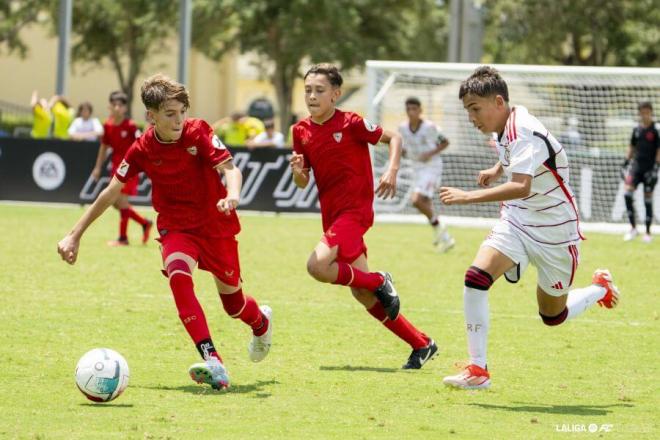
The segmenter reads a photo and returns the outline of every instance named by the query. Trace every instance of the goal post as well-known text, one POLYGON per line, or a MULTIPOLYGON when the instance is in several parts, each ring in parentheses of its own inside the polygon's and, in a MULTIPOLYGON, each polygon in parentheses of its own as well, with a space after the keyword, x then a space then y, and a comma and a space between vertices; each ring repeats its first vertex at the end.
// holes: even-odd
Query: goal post
MULTIPOLYGON (((622 222, 626 220, 620 168, 634 127, 637 123, 637 104, 649 100, 660 113, 660 68, 594 67, 521 65, 491 65, 499 70, 508 85, 510 103, 527 107, 566 148, 571 166, 570 181, 577 198, 581 217, 588 222, 622 222)), ((366 117, 393 131, 405 118, 405 99, 411 96, 419 98, 422 104, 424 118, 431 120, 450 141, 449 149, 442 153, 445 164, 441 184, 474 190, 478 171, 492 166, 497 160, 495 151, 487 145, 488 138, 472 126, 458 96, 460 83, 472 73, 479 64, 378 61, 367 61, 366 67, 368 103, 366 117)), ((410 162, 404 159, 399 175, 399 193, 393 201, 376 201, 376 213, 416 214, 409 201, 413 188, 413 175, 410 162)), ((441 206, 435 197, 434 204, 441 215, 467 217, 497 217, 499 209, 496 203, 472 205, 441 206)), ((383 149, 374 149, 374 168, 378 171, 386 166, 387 152, 383 149)), ((636 194, 637 214, 644 216, 641 185, 636 194)), ((660 191, 656 191, 654 202, 655 217, 660 219, 660 191)))

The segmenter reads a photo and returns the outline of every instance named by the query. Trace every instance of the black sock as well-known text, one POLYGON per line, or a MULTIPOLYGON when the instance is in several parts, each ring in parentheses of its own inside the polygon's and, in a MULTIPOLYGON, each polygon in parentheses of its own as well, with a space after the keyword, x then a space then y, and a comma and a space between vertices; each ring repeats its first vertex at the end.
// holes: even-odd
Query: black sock
POLYGON ((633 229, 636 227, 636 222, 634 209, 633 202, 633 194, 631 193, 626 193, 624 196, 629 221, 633 229))
POLYGON ((647 234, 650 234, 650 230, 654 215, 653 214, 652 200, 645 200, 645 207, 646 215, 645 220, 646 230, 647 234))
POLYGON ((196 343, 196 346, 201 357, 206 360, 208 358, 212 356, 217 357, 217 352, 211 339, 205 339, 196 343))

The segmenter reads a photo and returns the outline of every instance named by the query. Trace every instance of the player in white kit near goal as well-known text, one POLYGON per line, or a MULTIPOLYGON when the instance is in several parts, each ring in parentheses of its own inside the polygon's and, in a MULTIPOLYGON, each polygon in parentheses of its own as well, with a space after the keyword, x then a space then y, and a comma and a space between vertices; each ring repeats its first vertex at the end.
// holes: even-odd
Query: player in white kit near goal
POLYGON ((590 287, 570 290, 579 261, 579 244, 582 239, 575 197, 569 185, 569 167, 567 155, 560 142, 523 106, 509 106, 508 87, 495 68, 484 66, 478 68, 461 85, 459 94, 471 122, 484 134, 497 133, 496 146, 499 158, 495 166, 479 173, 477 183, 484 189, 468 191, 447 187, 440 188, 440 200, 447 205, 502 201, 500 218, 480 248, 472 264, 465 273, 464 308, 470 363, 461 373, 443 378, 446 385, 465 389, 488 388, 491 383, 486 357, 489 322, 488 289, 502 274, 510 282, 518 282, 528 263, 534 265, 539 273, 536 292, 540 317, 545 325, 555 326, 580 314, 597 302, 603 307, 612 308, 617 305, 619 293, 608 270, 595 270, 590 287), (508 177, 507 183, 490 187, 503 173, 508 177))
POLYGON ((415 178, 411 202, 420 212, 426 216, 434 231, 434 244, 440 252, 445 252, 452 248, 455 243, 438 216, 434 212, 432 200, 437 187, 441 179, 443 168, 443 161, 440 154, 449 144, 448 139, 440 132, 435 124, 427 119, 421 119, 422 108, 420 100, 415 97, 410 97, 405 101, 406 113, 409 119, 399 124, 399 131, 403 139, 403 150, 406 157, 411 160, 415 178))

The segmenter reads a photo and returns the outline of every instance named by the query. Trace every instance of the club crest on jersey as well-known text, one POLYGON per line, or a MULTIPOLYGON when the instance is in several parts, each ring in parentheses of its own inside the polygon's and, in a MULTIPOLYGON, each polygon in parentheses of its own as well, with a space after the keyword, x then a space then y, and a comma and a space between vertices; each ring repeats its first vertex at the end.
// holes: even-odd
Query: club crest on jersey
POLYGON ((122 138, 126 138, 128 134, 129 133, 125 130, 122 130, 120 133, 120 134, 122 138))
POLYGON ((191 146, 186 149, 188 153, 194 156, 198 155, 197 154, 197 147, 195 146, 191 146))
POLYGON ((116 172, 119 176, 124 177, 125 177, 129 169, 129 164, 125 161, 127 160, 122 160, 122 161, 118 168, 116 172))
POLYGON ((332 134, 334 139, 338 144, 341 141, 342 137, 342 132, 336 132, 332 134))

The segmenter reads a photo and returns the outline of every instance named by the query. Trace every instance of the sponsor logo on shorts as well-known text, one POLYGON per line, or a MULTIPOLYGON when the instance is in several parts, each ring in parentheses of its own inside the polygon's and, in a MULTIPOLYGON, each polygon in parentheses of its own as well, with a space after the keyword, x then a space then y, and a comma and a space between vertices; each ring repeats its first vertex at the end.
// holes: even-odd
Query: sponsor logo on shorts
POLYGON ((557 282, 550 287, 557 290, 562 290, 563 288, 562 282, 560 281, 557 282))
POLYGON ((332 134, 334 139, 338 144, 341 141, 342 137, 342 133, 340 132, 336 132, 332 134))
POLYGON ((230 277, 232 277, 234 274, 234 270, 230 270, 232 271, 225 271, 225 276, 230 277))
POLYGON ((192 146, 185 149, 189 152, 188 153, 194 156, 198 155, 197 154, 197 148, 196 146, 192 146))

